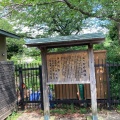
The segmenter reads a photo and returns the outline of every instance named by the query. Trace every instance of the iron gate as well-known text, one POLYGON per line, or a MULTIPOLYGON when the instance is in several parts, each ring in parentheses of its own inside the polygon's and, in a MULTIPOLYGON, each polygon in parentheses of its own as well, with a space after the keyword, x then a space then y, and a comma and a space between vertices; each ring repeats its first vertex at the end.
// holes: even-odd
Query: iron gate
POLYGON ((42 81, 42 74, 41 65, 35 64, 22 64, 20 65, 16 65, 15 68, 15 75, 16 83, 17 103, 19 107, 20 105, 23 110, 25 106, 26 107, 30 106, 34 104, 30 104, 31 103, 37 103, 35 104, 33 105, 38 106, 41 106, 42 110, 43 108, 43 102, 42 81))

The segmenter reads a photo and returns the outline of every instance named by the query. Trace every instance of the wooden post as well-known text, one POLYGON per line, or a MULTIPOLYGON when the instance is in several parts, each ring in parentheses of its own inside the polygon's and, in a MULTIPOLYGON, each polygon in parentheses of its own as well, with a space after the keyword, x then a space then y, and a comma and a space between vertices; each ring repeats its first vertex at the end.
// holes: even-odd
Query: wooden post
POLYGON ((40 85, 40 89, 41 95, 40 93, 41 97, 41 109, 44 110, 44 106, 42 105, 44 105, 43 100, 43 86, 42 73, 42 66, 40 64, 39 69, 39 73, 40 85))
POLYGON ((88 45, 88 49, 89 59, 89 63, 90 77, 90 83, 91 97, 91 101, 92 115, 92 120, 98 120, 97 113, 97 107, 96 92, 96 83, 95 74, 94 61, 93 46, 94 45, 88 45))
POLYGON ((42 64, 42 73, 43 87, 43 96, 44 110, 44 120, 49 120, 50 115, 49 108, 49 103, 48 92, 48 88, 46 82, 47 84, 47 66, 46 55, 47 51, 46 48, 41 48, 41 52, 42 64))

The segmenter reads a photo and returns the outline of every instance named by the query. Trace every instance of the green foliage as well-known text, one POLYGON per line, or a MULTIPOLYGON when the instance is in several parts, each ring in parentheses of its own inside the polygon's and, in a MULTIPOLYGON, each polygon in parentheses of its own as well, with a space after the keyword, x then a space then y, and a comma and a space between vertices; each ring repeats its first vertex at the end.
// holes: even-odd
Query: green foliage
POLYGON ((109 36, 112 41, 115 41, 119 39, 118 35, 119 37, 119 34, 118 23, 112 22, 109 27, 109 36))
MULTIPOLYGON (((70 0, 68 1, 64 0, 60 2, 49 0, 50 1, 42 0, 37 0, 21 1, 15 0, 11 2, 10 0, 6 1, 7 0, 3 0, 1 3, 1 10, 3 10, 2 8, 10 6, 8 10, 10 17, 6 17, 10 20, 17 26, 16 31, 22 32, 23 27, 20 27, 21 25, 25 27, 26 26, 30 27, 30 32, 29 29, 26 33, 30 38, 31 34, 34 35, 34 33, 33 29, 37 30, 38 34, 37 38, 38 37, 46 37, 60 35, 65 35, 78 34, 81 30, 83 27, 89 25, 84 21, 88 18, 94 17, 99 18, 102 20, 106 20, 110 19, 115 21, 116 22, 111 22, 109 26, 108 27, 109 30, 110 28, 109 35, 104 43, 99 45, 95 45, 94 48, 97 50, 102 49, 106 49, 107 51, 107 58, 112 61, 113 60, 117 61, 120 60, 120 52, 119 54, 120 48, 118 42, 118 36, 117 21, 119 24, 120 18, 119 10, 120 2, 120 1, 108 0, 100 0, 102 1, 94 0, 95 1, 89 0, 80 0, 82 1, 70 0)), ((18 44, 18 46, 10 44, 10 48, 7 48, 11 51, 9 52, 8 50, 8 58, 10 59, 13 55, 15 56, 18 52, 20 56, 23 51, 25 56, 30 56, 34 57, 37 62, 39 61, 39 54, 40 54, 39 50, 33 48, 33 49, 24 48, 24 49, 21 48, 22 44, 18 44), (15 53, 12 48, 15 48, 15 53)), ((52 51, 60 51, 77 50, 86 49, 83 47, 73 47, 69 48, 62 48, 49 50, 52 51)), ((6 24, 5 22, 1 22, 2 28, 6 29, 6 30, 10 29, 9 24, 6 24)), ((18 41, 16 42, 12 42, 14 43, 18 43, 18 41)), ((23 55, 20 57, 24 57, 23 55)))
POLYGON ((64 47, 58 48, 48 49, 49 52, 64 52, 78 50, 87 50, 87 46, 86 46, 82 45, 84 46, 80 46, 68 47, 64 47))
POLYGON ((94 44, 94 49, 97 50, 106 50, 107 52, 107 61, 109 61, 113 62, 114 61, 115 62, 120 61, 120 52, 119 41, 117 40, 114 41, 109 38, 109 36, 106 36, 106 38, 104 42, 104 43, 99 44, 95 45, 94 44))
POLYGON ((120 112, 120 105, 117 106, 117 111, 120 112))
POLYGON ((32 48, 24 47, 24 51, 23 49, 25 55, 27 56, 38 57, 39 56, 40 58, 40 50, 39 49, 34 47, 32 48))
MULTIPOLYGON (((30 38, 32 32, 32 28, 34 28, 42 34, 39 34, 38 32, 38 37, 46 37, 54 34, 65 35, 69 35, 73 33, 75 34, 79 33, 82 28, 83 25, 84 27, 83 21, 86 17, 80 13, 73 10, 70 10, 65 4, 61 2, 62 3, 50 4, 40 5, 40 3, 43 3, 47 1, 39 1, 39 4, 37 0, 33 1, 25 2, 23 3, 19 2, 17 3, 17 1, 13 2, 13 7, 16 3, 18 4, 23 4, 20 13, 18 9, 14 9, 11 16, 12 21, 19 19, 19 22, 15 21, 15 24, 19 25, 21 24, 25 26, 27 26, 31 29, 29 34, 29 31, 28 34, 30 38), (31 4, 31 6, 27 6, 26 4, 31 4), (40 32, 44 32, 43 34, 40 32)), ((20 32, 22 31, 22 27, 17 27, 17 29, 16 30, 20 32)))
POLYGON ((22 113, 13 112, 11 115, 6 118, 6 120, 17 120, 17 119, 21 114, 22 113))
POLYGON ((110 88, 111 98, 115 99, 113 98, 118 98, 116 99, 120 98, 119 96, 120 92, 119 94, 120 89, 119 85, 120 86, 119 78, 120 72, 120 63, 116 62, 113 62, 110 64, 114 66, 110 66, 109 69, 109 76, 110 82, 110 86, 111 90, 110 88))
POLYGON ((5 19, 0 19, 0 29, 14 33, 13 28, 13 26, 5 19))
POLYGON ((23 47, 24 41, 21 39, 22 40, 10 39, 11 38, 7 39, 7 58, 10 59, 11 59, 11 57, 15 55, 16 56, 18 54, 22 54, 23 52, 23 47))
POLYGON ((78 108, 81 106, 77 106, 73 104, 62 104, 60 105, 59 103, 58 106, 57 104, 55 108, 50 110, 51 113, 53 114, 57 113, 58 114, 71 114, 75 113, 86 114, 88 111, 86 107, 84 107, 78 108))
POLYGON ((64 109, 53 109, 49 111, 53 114, 57 113, 60 114, 66 114, 68 112, 64 109))
POLYGON ((87 109, 85 108, 80 108, 80 113, 82 114, 86 114, 87 113, 87 109))

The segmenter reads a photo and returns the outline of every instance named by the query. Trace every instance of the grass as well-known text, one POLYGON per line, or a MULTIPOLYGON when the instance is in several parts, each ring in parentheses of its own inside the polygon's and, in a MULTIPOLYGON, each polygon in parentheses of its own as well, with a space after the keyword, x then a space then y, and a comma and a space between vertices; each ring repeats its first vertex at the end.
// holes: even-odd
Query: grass
POLYGON ((76 113, 84 114, 88 113, 88 110, 85 108, 81 108, 77 106, 76 106, 73 104, 68 104, 70 105, 66 104, 68 105, 63 104, 62 105, 58 105, 57 107, 57 104, 55 108, 50 110, 51 115, 52 114, 57 114, 55 113, 60 114, 69 114, 67 113, 71 114, 76 113))
POLYGON ((50 113, 53 114, 57 113, 58 114, 66 114, 67 112, 67 110, 65 109, 54 109, 50 110, 50 113))
POLYGON ((118 105, 117 108, 116 108, 119 113, 120 111, 120 105, 118 105))
POLYGON ((87 109, 85 108, 80 108, 80 113, 82 114, 86 114, 87 113, 87 109))
POLYGON ((11 115, 6 118, 6 120, 17 120, 17 119, 21 114, 22 113, 13 112, 11 115))

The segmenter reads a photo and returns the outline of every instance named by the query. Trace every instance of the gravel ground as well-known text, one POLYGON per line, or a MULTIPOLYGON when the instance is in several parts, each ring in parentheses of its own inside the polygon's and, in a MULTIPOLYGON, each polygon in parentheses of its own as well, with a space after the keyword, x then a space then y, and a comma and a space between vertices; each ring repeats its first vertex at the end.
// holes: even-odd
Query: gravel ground
MULTIPOLYGON (((91 120, 91 114, 80 115, 76 114, 71 114, 70 116, 66 115, 62 116, 56 116, 58 115, 52 116, 50 118, 50 120, 91 120)), ((105 111, 101 112, 98 114, 98 120, 120 120, 120 113, 119 113, 115 111, 106 111, 104 112, 105 111)), ((25 112, 20 115, 22 116, 18 116, 20 117, 16 119, 18 120, 44 120, 44 119, 43 115, 38 112, 34 111, 30 112, 25 112)))

